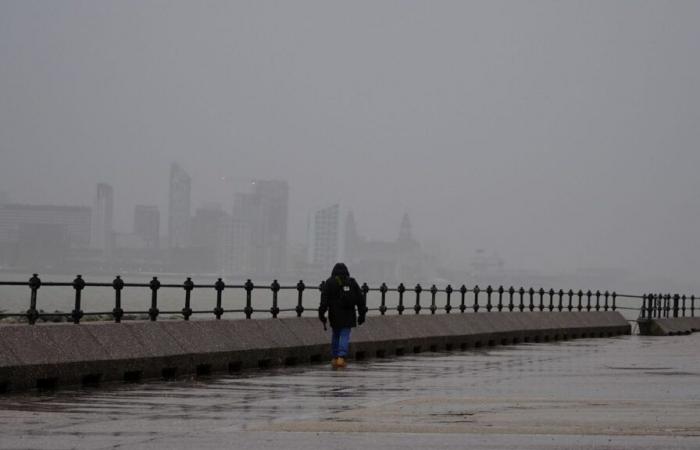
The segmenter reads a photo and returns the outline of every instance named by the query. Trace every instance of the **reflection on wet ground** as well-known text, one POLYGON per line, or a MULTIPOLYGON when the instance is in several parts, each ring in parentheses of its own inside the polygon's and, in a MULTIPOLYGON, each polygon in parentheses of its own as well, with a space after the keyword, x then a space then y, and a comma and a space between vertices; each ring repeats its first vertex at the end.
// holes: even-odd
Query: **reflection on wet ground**
POLYGON ((442 447, 498 448, 504 446, 528 448, 561 448, 576 443, 584 448, 628 448, 699 448, 700 366, 696 356, 700 335, 662 338, 628 337, 500 347, 478 351, 423 354, 353 363, 346 371, 333 371, 324 365, 247 372, 233 376, 109 386, 93 389, 0 396, 0 448, 343 448, 356 446, 398 448, 442 447))

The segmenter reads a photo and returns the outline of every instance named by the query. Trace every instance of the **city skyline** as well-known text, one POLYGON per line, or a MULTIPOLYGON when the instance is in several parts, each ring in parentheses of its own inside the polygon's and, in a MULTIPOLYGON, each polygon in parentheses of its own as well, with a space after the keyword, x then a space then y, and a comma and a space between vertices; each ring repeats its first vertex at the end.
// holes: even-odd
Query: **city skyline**
POLYGON ((700 246, 695 225, 700 219, 700 179, 694 173, 700 162, 700 102, 698 53, 700 4, 696 2, 531 2, 363 3, 347 8, 336 4, 215 2, 204 6, 173 0, 166 9, 159 3, 65 1, 55 5, 8 0, 0 5, 0 155, 0 188, 19 204, 91 204, 98 181, 114 186, 115 232, 130 232, 133 204, 158 205, 162 220, 161 233, 167 228, 169 163, 177 160, 192 178, 191 212, 205 201, 219 202, 228 212, 234 192, 243 192, 251 179, 285 179, 290 185, 288 236, 290 243, 304 242, 309 210, 337 203, 352 207, 362 234, 384 242, 393 239, 402 214, 409 212, 416 239, 454 267, 468 267, 476 249, 485 248, 507 260, 507 266, 548 273, 586 269, 630 272, 650 285, 683 284, 699 290, 700 246))

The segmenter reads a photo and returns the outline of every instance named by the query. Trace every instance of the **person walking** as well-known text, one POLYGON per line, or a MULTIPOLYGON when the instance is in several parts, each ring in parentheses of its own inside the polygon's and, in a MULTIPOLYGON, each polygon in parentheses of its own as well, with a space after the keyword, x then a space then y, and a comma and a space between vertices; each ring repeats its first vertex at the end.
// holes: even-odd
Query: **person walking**
POLYGON ((348 354, 351 329, 364 323, 367 309, 364 296, 356 280, 350 276, 348 269, 344 263, 336 263, 332 270, 331 277, 326 280, 321 291, 321 299, 318 312, 319 317, 325 328, 327 311, 332 331, 332 339, 331 343, 332 357, 331 364, 333 368, 343 368, 347 366, 346 358, 348 354))

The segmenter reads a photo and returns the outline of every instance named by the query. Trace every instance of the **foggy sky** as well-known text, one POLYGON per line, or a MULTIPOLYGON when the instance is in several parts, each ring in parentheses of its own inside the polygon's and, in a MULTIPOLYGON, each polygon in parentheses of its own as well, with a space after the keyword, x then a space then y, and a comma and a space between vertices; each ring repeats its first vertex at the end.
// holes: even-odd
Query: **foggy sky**
POLYGON ((307 214, 312 208, 338 202, 354 211, 360 233, 375 239, 394 239, 403 213, 409 212, 417 239, 440 246, 442 253, 455 264, 464 263, 478 247, 499 253, 510 267, 554 272, 589 267, 625 269, 642 277, 663 276, 699 287, 700 164, 700 2, 664 1, 420 1, 314 2, 0 1, 0 188, 15 202, 91 205, 98 181, 114 186, 117 231, 130 231, 134 204, 159 204, 163 221, 167 219, 168 164, 175 160, 192 175, 193 207, 213 199, 230 211, 234 192, 244 190, 249 179, 286 179, 290 186, 290 241, 303 243, 307 214))

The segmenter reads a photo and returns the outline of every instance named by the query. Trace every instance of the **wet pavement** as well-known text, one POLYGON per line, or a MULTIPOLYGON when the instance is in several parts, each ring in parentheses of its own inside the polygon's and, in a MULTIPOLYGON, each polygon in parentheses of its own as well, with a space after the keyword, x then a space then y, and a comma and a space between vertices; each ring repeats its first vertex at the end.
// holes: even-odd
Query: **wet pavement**
POLYGON ((431 353, 353 363, 346 371, 333 371, 324 365, 277 369, 210 378, 109 386, 90 389, 0 396, 0 448, 27 449, 110 448, 149 449, 153 448, 312 449, 378 448, 394 449, 513 448, 536 449, 565 448, 621 448, 700 449, 700 334, 659 338, 634 336, 500 347, 465 352, 431 353))

